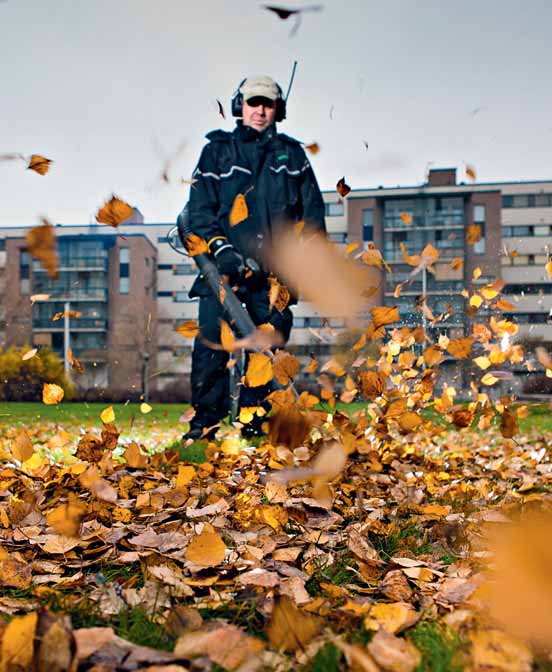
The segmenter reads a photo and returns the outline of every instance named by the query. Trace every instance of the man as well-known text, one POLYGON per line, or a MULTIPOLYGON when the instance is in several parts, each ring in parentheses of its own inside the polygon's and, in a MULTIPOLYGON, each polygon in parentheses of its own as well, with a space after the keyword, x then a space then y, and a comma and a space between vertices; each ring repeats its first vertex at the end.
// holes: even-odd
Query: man
MULTIPOLYGON (((288 304, 270 308, 269 297, 269 269, 263 268, 263 250, 278 227, 289 227, 301 219, 325 233, 324 204, 314 173, 299 141, 276 131, 276 124, 286 117, 286 103, 279 85, 266 75, 243 79, 232 99, 232 114, 241 118, 232 132, 214 130, 207 135, 209 142, 203 149, 193 176, 195 181, 190 190, 189 210, 191 230, 206 241, 220 273, 227 276, 231 286, 239 286, 238 294, 256 325, 271 323, 287 342, 292 324, 292 314, 288 304), (247 209, 245 218, 229 216, 238 194, 245 199, 247 209), (252 274, 246 267, 245 260, 252 260, 261 270, 252 274)), ((199 275, 190 292, 190 297, 199 296, 199 323, 201 335, 195 340, 192 358, 192 404, 196 412, 186 438, 194 439, 213 434, 216 428, 206 432, 225 417, 229 409, 227 352, 209 347, 207 343, 220 343, 220 319, 224 317, 218 298, 212 295, 203 278, 199 275)), ((269 391, 269 385, 258 388, 243 388, 240 395, 240 406, 257 406, 269 391)), ((253 425, 248 431, 257 433, 260 427, 253 425)))

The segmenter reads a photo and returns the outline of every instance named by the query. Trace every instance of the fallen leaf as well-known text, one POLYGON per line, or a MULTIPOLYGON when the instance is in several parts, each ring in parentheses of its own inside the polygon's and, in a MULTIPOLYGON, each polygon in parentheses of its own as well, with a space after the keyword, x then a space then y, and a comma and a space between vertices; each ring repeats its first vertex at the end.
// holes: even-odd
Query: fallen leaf
POLYGON ((225 555, 226 547, 222 539, 218 533, 203 531, 202 533, 194 537, 188 546, 184 556, 190 562, 207 567, 215 567, 223 562, 225 555))
POLYGON ((282 596, 276 600, 266 631, 270 644, 279 651, 294 651, 305 648, 308 643, 319 633, 323 625, 321 620, 299 608, 294 604, 293 600, 286 596, 282 596))

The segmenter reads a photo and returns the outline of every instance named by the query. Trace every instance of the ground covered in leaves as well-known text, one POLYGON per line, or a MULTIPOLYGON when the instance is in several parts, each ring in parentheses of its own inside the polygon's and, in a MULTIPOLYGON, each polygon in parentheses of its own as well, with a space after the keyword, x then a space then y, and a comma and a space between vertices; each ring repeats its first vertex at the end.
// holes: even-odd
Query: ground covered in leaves
MULTIPOLYGON (((253 442, 242 439, 235 427, 222 428, 216 441, 205 443, 204 462, 188 462, 194 446, 155 453, 133 441, 121 442, 116 421, 84 435, 72 429, 36 435, 23 428, 2 429, 0 483, 0 612, 2 616, 2 670, 219 670, 295 669, 314 670, 551 670, 545 643, 551 628, 546 622, 526 633, 511 632, 521 626, 502 603, 498 609, 507 619, 500 623, 492 587, 509 578, 496 572, 492 532, 499 530, 509 556, 516 554, 515 522, 551 506, 552 470, 549 459, 552 436, 537 427, 508 440, 497 428, 461 429, 426 419, 413 433, 394 421, 374 422, 366 408, 353 414, 315 410, 308 394, 288 406, 281 391, 266 436, 253 442)), ((508 569, 532 596, 533 619, 544 619, 550 596, 533 554, 508 569)), ((542 532, 524 528, 525 540, 534 549, 542 532)))

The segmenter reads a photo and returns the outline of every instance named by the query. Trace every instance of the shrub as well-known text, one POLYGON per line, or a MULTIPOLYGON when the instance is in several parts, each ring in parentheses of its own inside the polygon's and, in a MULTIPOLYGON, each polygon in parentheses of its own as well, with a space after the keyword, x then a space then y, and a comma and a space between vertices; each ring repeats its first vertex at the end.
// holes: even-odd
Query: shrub
POLYGON ((71 399, 73 392, 73 387, 65 377, 63 361, 48 347, 42 347, 35 356, 23 361, 22 356, 31 349, 28 345, 18 348, 13 346, 6 350, 0 349, 0 401, 41 401, 43 383, 54 383, 63 388, 67 399, 71 399))

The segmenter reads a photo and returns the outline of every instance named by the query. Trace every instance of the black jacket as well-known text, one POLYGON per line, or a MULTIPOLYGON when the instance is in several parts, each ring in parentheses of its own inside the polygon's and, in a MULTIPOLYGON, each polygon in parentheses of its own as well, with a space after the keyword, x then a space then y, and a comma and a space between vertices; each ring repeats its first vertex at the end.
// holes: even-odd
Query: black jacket
POLYGON ((280 226, 289 226, 289 222, 304 220, 314 227, 325 233, 324 202, 311 166, 299 141, 277 132, 274 125, 262 133, 242 124, 241 119, 232 133, 217 129, 206 136, 210 142, 204 147, 192 178, 196 180, 191 186, 189 203, 191 229, 209 243, 223 236, 244 256, 261 262, 260 248, 280 226), (245 195, 249 214, 247 219, 234 226, 230 226, 229 215, 237 194, 245 195))

